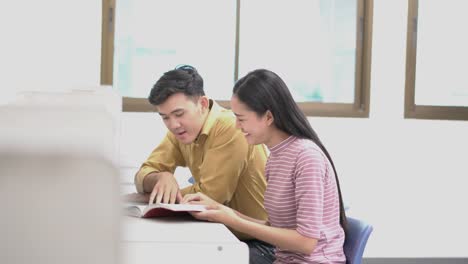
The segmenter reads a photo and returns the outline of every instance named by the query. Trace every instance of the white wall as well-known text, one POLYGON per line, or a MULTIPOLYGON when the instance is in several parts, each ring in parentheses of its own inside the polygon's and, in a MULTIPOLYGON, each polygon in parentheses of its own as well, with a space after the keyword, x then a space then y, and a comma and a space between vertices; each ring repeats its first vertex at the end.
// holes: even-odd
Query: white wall
POLYGON ((366 251, 366 257, 429 257, 468 256, 465 239, 468 235, 466 202, 468 198, 466 190, 466 176, 468 176, 468 121, 436 121, 403 119, 404 97, 407 1, 392 1, 376 0, 374 14, 371 96, 371 118, 363 120, 341 119, 311 118, 311 123, 318 131, 334 156, 341 178, 345 198, 351 207, 350 214, 368 220, 375 228, 366 251))
MULTIPOLYGON (((468 198, 465 185, 468 174, 468 139, 468 121, 440 121, 403 119, 407 0, 375 0, 371 96, 371 117, 367 119, 337 118, 310 118, 311 124, 317 131, 333 156, 338 169, 346 202, 351 208, 348 214, 365 219, 374 225, 375 229, 371 237, 365 253, 366 257, 468 257, 465 240, 468 235, 466 205, 468 198)), ((43 47, 50 42, 59 52, 52 52, 46 56, 26 51, 34 66, 42 65, 35 59, 48 58, 44 67, 20 67, 30 61, 20 56, 25 48, 24 43, 17 48, 10 42, 10 51, 17 55, 7 54, 2 46, 3 58, 6 53, 7 60, 0 60, 0 70, 21 77, 25 72, 46 84, 56 78, 72 83, 81 83, 84 79, 98 82, 99 62, 95 54, 99 52, 100 36, 92 26, 100 27, 100 20, 94 19, 92 15, 100 16, 100 1, 87 1, 73 3, 83 14, 83 22, 90 25, 80 38, 63 43, 64 47, 56 43, 62 42, 63 27, 75 27, 75 19, 64 20, 56 29, 57 34, 46 34, 40 42, 43 47), (76 59, 66 60, 61 57, 66 54, 76 59), (88 47, 89 52, 81 52, 83 47, 88 47), (10 63, 17 66, 11 68, 10 63)), ((153 113, 122 113, 121 161, 123 166, 139 166, 163 136, 166 130, 158 116, 153 113)), ((7 77, 7 85, 2 85, 1 93, 14 93, 22 79, 7 77)), ((27 32, 32 31, 24 24, 18 25, 6 31, 11 38, 15 28, 27 32)), ((68 11, 64 4, 60 8, 68 11)), ((48 11, 47 16, 54 15, 48 11)))
POLYGON ((71 1, 53 0, 0 1, 0 30, 1 34, 0 51, 0 103, 11 101, 17 91, 24 90, 50 90, 54 91, 99 84, 100 72, 101 7, 101 1, 91 0, 71 1))

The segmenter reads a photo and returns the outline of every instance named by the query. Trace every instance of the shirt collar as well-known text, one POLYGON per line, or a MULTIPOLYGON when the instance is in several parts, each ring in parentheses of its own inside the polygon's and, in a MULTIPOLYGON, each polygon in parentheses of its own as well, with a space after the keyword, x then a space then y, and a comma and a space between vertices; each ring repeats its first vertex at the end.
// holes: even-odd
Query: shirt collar
POLYGON ((288 145, 296 139, 296 137, 292 135, 290 136, 281 142, 271 148, 270 151, 271 154, 276 154, 282 152, 282 150, 283 150, 288 147, 288 145))
POLYGON ((206 119, 204 123, 201 131, 198 137, 195 141, 196 144, 203 144, 215 123, 223 108, 213 100, 209 99, 210 110, 206 119))

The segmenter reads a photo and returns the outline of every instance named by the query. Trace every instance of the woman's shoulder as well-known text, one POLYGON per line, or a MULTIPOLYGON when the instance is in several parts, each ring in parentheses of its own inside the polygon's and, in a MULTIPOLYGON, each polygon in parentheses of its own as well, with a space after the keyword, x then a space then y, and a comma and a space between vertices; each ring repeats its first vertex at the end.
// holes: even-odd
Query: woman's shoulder
POLYGON ((309 139, 299 138, 297 138, 294 143, 295 147, 298 151, 298 159, 306 159, 310 158, 319 159, 326 159, 325 155, 321 149, 316 143, 309 139))
POLYGON ((308 152, 308 151, 312 152, 317 151, 321 152, 321 150, 319 146, 313 141, 309 139, 303 138, 297 138, 297 136, 293 142, 291 142, 292 147, 293 147, 301 151, 305 151, 308 152))

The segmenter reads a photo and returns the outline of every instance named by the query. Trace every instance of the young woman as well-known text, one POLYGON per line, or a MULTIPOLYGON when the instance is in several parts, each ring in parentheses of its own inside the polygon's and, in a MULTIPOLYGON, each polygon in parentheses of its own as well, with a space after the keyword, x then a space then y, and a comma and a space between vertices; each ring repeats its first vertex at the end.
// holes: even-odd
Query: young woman
POLYGON ((210 221, 220 222, 240 232, 247 233, 260 240, 276 246, 275 257, 265 255, 261 263, 270 262, 276 259, 274 263, 346 263, 343 247, 346 222, 338 179, 334 164, 328 152, 293 99, 286 85, 278 75, 268 70, 260 69, 249 73, 235 84, 231 101, 231 107, 237 118, 237 125, 243 132, 249 144, 264 144, 271 150, 266 167, 267 187, 264 198, 265 207, 268 214, 268 221, 258 221, 215 202, 202 193, 186 195, 181 202, 205 204, 209 210, 192 214, 197 218, 210 221))

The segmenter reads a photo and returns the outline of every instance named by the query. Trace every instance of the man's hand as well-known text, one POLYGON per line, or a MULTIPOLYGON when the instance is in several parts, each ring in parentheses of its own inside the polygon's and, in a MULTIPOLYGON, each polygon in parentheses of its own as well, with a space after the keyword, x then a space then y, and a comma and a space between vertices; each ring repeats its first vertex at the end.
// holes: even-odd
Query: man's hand
POLYGON ((161 172, 159 173, 151 173, 145 177, 145 184, 148 179, 148 183, 154 183, 154 186, 149 197, 149 204, 156 203, 174 203, 182 200, 182 196, 180 192, 178 184, 175 178, 172 173, 166 172, 161 172))

